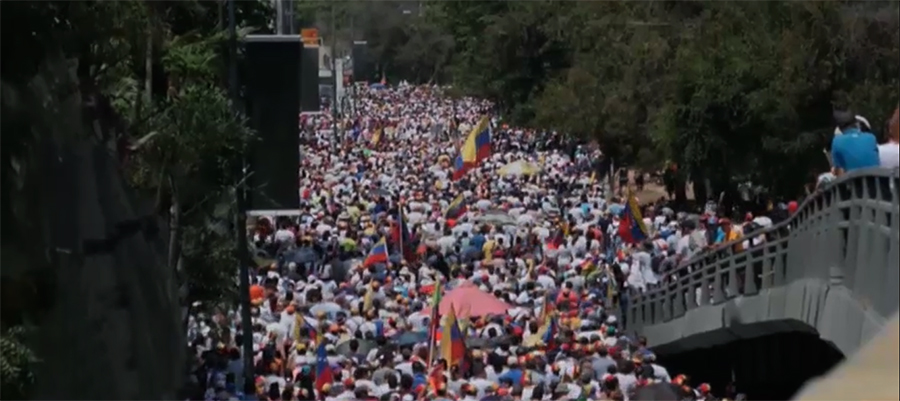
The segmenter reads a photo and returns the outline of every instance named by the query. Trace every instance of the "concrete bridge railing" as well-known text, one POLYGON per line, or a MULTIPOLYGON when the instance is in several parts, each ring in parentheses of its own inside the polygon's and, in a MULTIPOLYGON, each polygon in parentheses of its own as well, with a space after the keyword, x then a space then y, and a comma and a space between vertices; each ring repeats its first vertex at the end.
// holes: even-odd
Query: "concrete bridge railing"
MULTIPOLYGON (((900 264, 898 259, 900 218, 900 174, 897 169, 869 169, 845 175, 807 199, 790 219, 767 229, 747 234, 744 239, 759 238, 765 241, 742 251, 738 250, 739 241, 726 244, 699 255, 684 265, 677 279, 670 279, 642 293, 632 291, 625 306, 627 330, 640 334, 651 332, 663 342, 676 342, 685 337, 728 326, 726 308, 753 299, 779 293, 784 297, 812 282, 827 289, 818 298, 825 299, 829 289, 840 288, 843 299, 853 299, 858 305, 849 309, 864 310, 881 324, 897 310, 900 264), (719 314, 709 313, 704 320, 723 320, 719 322, 707 322, 688 329, 677 321, 687 315, 696 316, 699 310, 714 310, 717 305, 721 310, 719 314), (669 327, 679 327, 680 333, 670 333, 669 327)), ((852 344, 838 347, 845 352, 852 352, 864 339, 858 339, 852 344)), ((763 312, 756 313, 756 320, 776 319, 763 312)), ((828 307, 818 306, 815 313, 828 313, 828 307)), ((810 321, 820 321, 816 315, 804 322, 816 329, 810 321)), ((771 314, 789 320, 784 312, 771 314)))

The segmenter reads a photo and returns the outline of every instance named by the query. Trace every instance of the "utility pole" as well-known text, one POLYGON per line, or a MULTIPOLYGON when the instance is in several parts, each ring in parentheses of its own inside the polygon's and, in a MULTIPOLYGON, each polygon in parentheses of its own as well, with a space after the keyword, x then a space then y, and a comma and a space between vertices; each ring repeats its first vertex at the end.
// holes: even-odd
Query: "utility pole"
MULTIPOLYGON (((356 91, 355 78, 351 69, 351 79, 349 80, 350 90, 350 104, 351 114, 352 118, 356 119, 356 95, 357 95, 356 91)), ((353 47, 356 42, 355 35, 355 15, 352 13, 350 13, 350 55, 351 65, 356 62, 353 58, 353 47)))
MULTIPOLYGON (((336 21, 335 2, 331 2, 331 53, 331 73, 333 78, 337 79, 335 65, 338 60, 336 57, 336 21)), ((337 85, 335 84, 332 88, 332 99, 331 103, 332 123, 332 127, 333 135, 338 136, 338 116, 336 104, 339 100, 337 97, 337 85)), ((340 141, 342 142, 343 138, 339 136, 340 141)), ((336 141, 332 141, 334 144, 336 141)))
POLYGON ((274 0, 275 9, 276 13, 275 24, 275 34, 279 35, 284 34, 284 15, 283 0, 274 0))
MULTIPOLYGON (((253 341, 249 291, 250 287, 249 256, 248 241, 246 229, 246 158, 243 151, 238 155, 240 172, 237 176, 238 180, 235 190, 237 212, 235 225, 237 246, 236 255, 239 265, 239 279, 241 322, 241 330, 243 337, 243 390, 247 394, 252 394, 247 389, 254 389, 253 341)), ((229 37, 228 44, 229 62, 228 78, 232 112, 238 113, 239 92, 237 62, 237 38, 235 4, 235 0, 228 0, 228 20, 229 37)))
POLYGON ((287 0, 287 8, 284 13, 286 18, 285 25, 286 32, 283 32, 288 35, 295 35, 299 32, 296 29, 296 19, 294 13, 294 0, 287 0))

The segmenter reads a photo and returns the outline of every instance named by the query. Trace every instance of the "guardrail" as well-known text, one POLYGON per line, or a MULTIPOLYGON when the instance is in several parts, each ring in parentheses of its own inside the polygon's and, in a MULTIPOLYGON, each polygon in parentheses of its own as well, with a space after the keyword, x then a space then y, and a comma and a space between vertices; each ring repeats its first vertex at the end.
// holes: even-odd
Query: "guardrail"
POLYGON ((898 250, 900 243, 898 232, 900 173, 897 169, 867 169, 846 174, 806 199, 790 219, 766 229, 745 235, 742 240, 730 242, 699 255, 679 267, 681 274, 643 292, 630 290, 625 306, 627 331, 640 331, 642 326, 663 323, 683 316, 687 311, 707 305, 719 304, 740 296, 756 295, 763 290, 778 287, 799 279, 816 278, 848 287, 856 297, 883 316, 890 316, 898 307, 898 288, 900 284, 898 250), (736 250, 738 245, 750 238, 760 238, 763 242, 746 250, 736 250))

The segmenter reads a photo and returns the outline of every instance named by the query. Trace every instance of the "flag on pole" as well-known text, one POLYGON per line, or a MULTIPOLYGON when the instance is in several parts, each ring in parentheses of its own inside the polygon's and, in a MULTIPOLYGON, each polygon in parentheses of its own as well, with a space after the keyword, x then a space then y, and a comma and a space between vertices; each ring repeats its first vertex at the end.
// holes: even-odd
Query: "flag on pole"
POLYGON ((447 366, 450 367, 461 364, 466 354, 466 348, 465 339, 457 323, 455 311, 453 307, 451 306, 442 328, 441 343, 441 356, 447 362, 447 366))
POLYGON ((430 366, 433 362, 433 357, 434 347, 440 323, 439 306, 441 302, 443 286, 441 284, 439 279, 435 284, 432 298, 429 333, 429 344, 428 365, 430 366))
POLYGON ((381 263, 388 263, 389 257, 387 245, 383 236, 382 238, 370 251, 367 257, 363 262, 363 266, 366 267, 376 264, 381 263))
POLYGON ((320 335, 317 341, 316 366, 315 389, 321 393, 325 385, 333 382, 333 373, 328 360, 324 338, 320 335))
POLYGON ((626 243, 633 244, 643 242, 647 237, 647 230, 644 225, 639 206, 637 201, 633 192, 629 190, 628 196, 628 200, 622 212, 622 216, 618 230, 620 238, 626 243))
POLYGON ((478 166, 481 161, 491 157, 491 134, 490 117, 484 116, 472 130, 460 149, 457 157, 454 163, 454 171, 452 177, 453 180, 458 180, 464 176, 469 170, 478 166))
POLYGON ((364 297, 363 302, 363 313, 370 311, 373 307, 374 299, 374 291, 370 284, 364 297))

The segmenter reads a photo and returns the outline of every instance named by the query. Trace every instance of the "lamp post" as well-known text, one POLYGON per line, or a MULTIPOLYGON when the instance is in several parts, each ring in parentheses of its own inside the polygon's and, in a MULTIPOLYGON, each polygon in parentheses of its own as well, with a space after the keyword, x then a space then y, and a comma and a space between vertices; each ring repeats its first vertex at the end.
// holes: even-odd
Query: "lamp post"
MULTIPOLYGON (((335 66, 337 61, 335 57, 336 53, 336 20, 335 5, 332 1, 330 12, 331 12, 331 67, 331 74, 333 79, 337 79, 336 74, 336 68, 335 66)), ((332 87, 332 99, 331 103, 332 123, 332 127, 333 135, 338 136, 338 122, 337 103, 339 100, 337 96, 337 86, 335 82, 332 87)), ((338 138, 343 141, 342 137, 338 138)))
MULTIPOLYGON (((239 279, 241 322, 241 331, 243 335, 242 347, 244 392, 254 387, 253 360, 253 342, 249 292, 250 287, 249 266, 249 253, 246 226, 246 181, 243 177, 246 173, 246 159, 243 151, 238 155, 240 172, 235 190, 237 212, 236 217, 236 237, 237 246, 236 255, 239 265, 239 279)), ((229 32, 228 45, 229 64, 228 69, 229 94, 231 101, 232 111, 236 114, 239 97, 237 62, 237 37, 235 7, 235 0, 228 0, 228 28, 229 32)))

